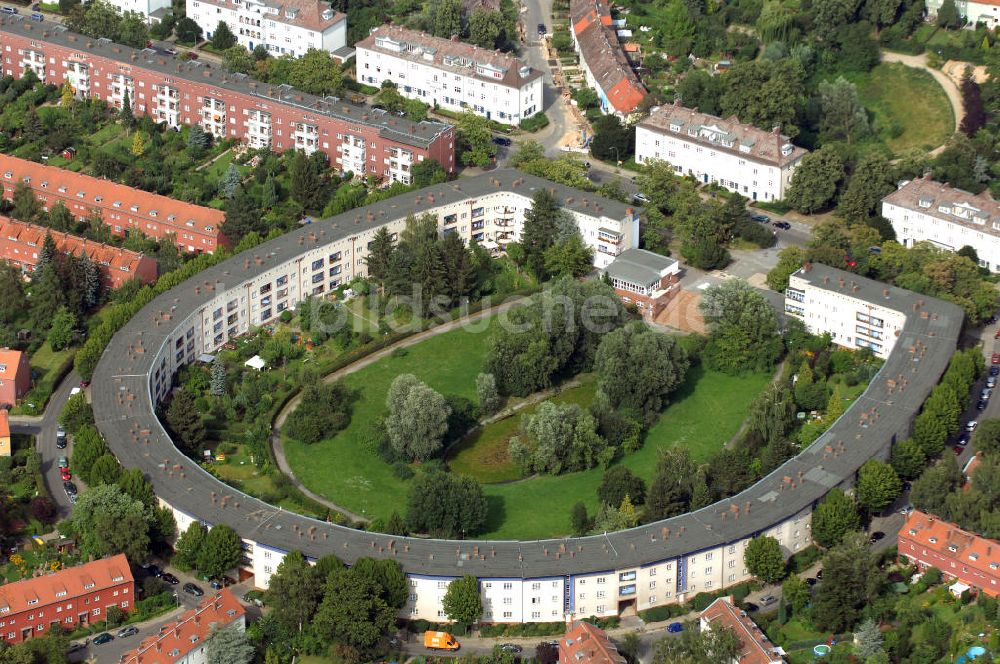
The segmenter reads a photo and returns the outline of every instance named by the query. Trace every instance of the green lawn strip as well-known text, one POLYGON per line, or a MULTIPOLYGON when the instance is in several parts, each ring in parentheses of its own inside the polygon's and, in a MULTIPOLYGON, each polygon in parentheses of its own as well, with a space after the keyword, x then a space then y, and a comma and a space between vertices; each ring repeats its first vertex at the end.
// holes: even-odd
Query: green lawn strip
POLYGON ((33 387, 23 399, 21 403, 12 409, 12 414, 40 415, 60 379, 67 374, 75 354, 75 349, 65 349, 61 351, 53 351, 47 340, 30 357, 30 364, 34 378, 33 387))
POLYGON ((395 476, 391 467, 364 447, 363 443, 370 429, 385 412, 385 396, 393 379, 401 373, 413 373, 444 395, 454 394, 475 400, 475 379, 486 353, 487 332, 472 333, 463 329, 458 329, 437 336, 377 362, 344 378, 345 385, 359 392, 348 427, 333 438, 310 446, 284 437, 285 454, 298 479, 313 491, 354 512, 369 516, 388 516, 394 511, 405 512, 408 483, 395 476))
POLYGON ((954 116, 946 94, 939 84, 928 72, 898 63, 881 63, 868 74, 851 73, 839 74, 857 85, 860 102, 874 113, 876 125, 879 129, 879 138, 897 155, 911 148, 923 148, 930 149, 941 144, 952 134, 954 127, 954 116))
MULTIPOLYGON (((518 411, 510 417, 492 423, 470 435, 450 451, 446 459, 450 470, 457 473, 471 476, 485 484, 511 481, 520 479, 522 475, 520 468, 510 461, 507 452, 508 443, 511 437, 518 435, 523 417, 535 412, 543 402, 539 402, 518 411)), ((556 403, 574 403, 585 408, 589 406, 596 391, 596 379, 592 374, 583 378, 583 384, 563 391, 546 400, 556 403)))

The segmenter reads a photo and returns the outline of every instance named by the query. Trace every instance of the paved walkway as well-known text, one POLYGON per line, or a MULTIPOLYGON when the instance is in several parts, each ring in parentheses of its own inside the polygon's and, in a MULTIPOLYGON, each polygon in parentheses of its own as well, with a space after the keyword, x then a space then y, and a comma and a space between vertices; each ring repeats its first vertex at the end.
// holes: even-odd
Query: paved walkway
MULTIPOLYGON (((470 315, 421 331, 385 348, 364 357, 326 376, 323 382, 331 382, 358 371, 386 357, 399 348, 405 348, 465 325, 509 310, 527 302, 528 298, 520 297, 470 315)), ((287 460, 281 439, 280 430, 287 417, 299 403, 302 395, 298 395, 287 403, 277 416, 272 426, 271 445, 279 470, 288 477, 297 488, 310 498, 327 507, 342 513, 355 521, 367 523, 370 519, 352 512, 309 489, 298 480, 287 460)))
MULTIPOLYGON (((959 130, 964 114, 964 106, 961 93, 954 81, 941 71, 927 65, 926 54, 916 55, 909 55, 895 52, 883 51, 881 55, 882 61, 900 63, 910 67, 924 70, 931 74, 944 90, 952 107, 955 125, 955 131, 959 130)), ((928 154, 932 156, 942 151, 945 146, 940 146, 928 154)))

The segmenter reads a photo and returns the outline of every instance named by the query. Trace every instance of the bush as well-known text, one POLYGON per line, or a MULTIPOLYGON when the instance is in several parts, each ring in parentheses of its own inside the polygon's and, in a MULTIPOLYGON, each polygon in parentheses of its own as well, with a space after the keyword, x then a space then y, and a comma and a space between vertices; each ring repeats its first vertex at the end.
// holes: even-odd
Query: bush
POLYGON ((520 128, 525 131, 530 132, 535 132, 541 130, 549 125, 549 120, 543 111, 532 116, 520 122, 520 128))
POLYGON ((414 472, 410 466, 404 462, 400 461, 393 464, 393 472, 396 477, 402 480, 406 480, 410 479, 414 476, 414 472))

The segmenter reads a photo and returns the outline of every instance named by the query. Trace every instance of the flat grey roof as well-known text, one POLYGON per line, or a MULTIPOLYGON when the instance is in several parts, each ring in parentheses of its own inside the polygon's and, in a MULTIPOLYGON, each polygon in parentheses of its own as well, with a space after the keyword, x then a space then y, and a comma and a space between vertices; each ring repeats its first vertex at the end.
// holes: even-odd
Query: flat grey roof
POLYGON ((635 248, 629 248, 618 255, 615 259, 605 270, 610 275, 632 283, 645 284, 658 279, 662 271, 677 264, 676 260, 647 250, 635 248))
POLYGON ((63 26, 44 23, 35 23, 20 15, 1 15, 0 20, 0 43, 6 33, 56 45, 160 73, 166 76, 215 87, 256 97, 262 100, 300 108, 304 111, 378 129, 380 135, 405 145, 426 148, 440 135, 452 126, 434 121, 413 122, 380 109, 334 97, 321 97, 297 90, 287 85, 274 85, 257 81, 243 74, 231 73, 199 60, 190 61, 149 49, 136 49, 112 42, 108 39, 96 39, 72 32, 63 26))
MULTIPOLYGON (((615 216, 627 207, 509 170, 425 188, 300 228, 208 269, 151 301, 113 337, 94 372, 92 396, 96 423, 122 465, 141 468, 151 480, 157 496, 180 511, 213 524, 226 523, 247 539, 280 551, 299 550, 313 559, 332 553, 349 564, 360 557, 395 558, 408 574, 530 578, 569 575, 646 565, 733 542, 754 535, 811 507, 835 485, 853 477, 863 463, 886 449, 894 438, 908 436, 912 417, 946 368, 960 332, 963 314, 957 305, 927 297, 918 311, 907 309, 907 320, 893 353, 862 396, 813 444, 746 491, 694 512, 624 531, 587 537, 524 541, 466 541, 408 538, 354 530, 284 511, 223 484, 177 450, 157 420, 149 389, 149 375, 158 349, 171 338, 175 328, 165 322, 165 313, 178 322, 200 309, 214 296, 214 288, 246 281, 315 247, 385 222, 407 212, 421 210, 416 197, 457 199, 505 189, 523 192, 550 186, 563 200, 571 193, 577 206, 581 196, 615 216), (905 379, 906 389, 897 389, 900 379, 905 379)), ((829 268, 834 276, 851 274, 829 268)))

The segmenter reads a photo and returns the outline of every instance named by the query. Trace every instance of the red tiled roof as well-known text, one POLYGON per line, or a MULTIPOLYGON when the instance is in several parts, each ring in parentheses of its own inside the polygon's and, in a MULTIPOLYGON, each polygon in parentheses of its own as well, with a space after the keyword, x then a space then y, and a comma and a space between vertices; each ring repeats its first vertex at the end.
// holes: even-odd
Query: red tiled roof
POLYGON ((47 191, 52 192, 53 197, 77 197, 90 208, 112 211, 126 215, 132 213, 154 224, 177 234, 193 231, 218 238, 224 218, 223 211, 197 205, 137 189, 110 181, 6 155, 0 154, 0 182, 12 187, 27 177, 34 192, 47 191), (155 217, 150 216, 150 210, 157 212, 155 217), (65 186, 65 192, 58 191, 65 186))
POLYGON ((133 580, 128 561, 123 553, 110 558, 98 560, 43 576, 14 582, 0 587, 0 612, 4 613, 15 614, 34 606, 44 606, 55 602, 64 597, 70 598, 112 587, 133 580))
POLYGON ((770 664, 774 662, 784 662, 783 655, 773 653, 775 647, 748 615, 733 605, 731 597, 722 597, 717 599, 700 614, 701 621, 711 629, 720 625, 730 630, 742 642, 743 648, 738 657, 739 664, 770 664))
MULTIPOLYGON (((311 30, 322 32, 346 19, 346 15, 335 10, 328 14, 329 18, 323 18, 323 12, 331 9, 329 4, 318 0, 281 0, 276 2, 270 2, 264 3, 270 8, 276 9, 277 13, 265 13, 266 20, 272 21, 283 24, 298 26, 311 30), (285 13, 289 11, 293 12, 293 17, 285 13)), ((240 2, 227 2, 227 0, 203 0, 210 4, 234 10, 240 6, 240 2)))
POLYGON ((604 631, 589 623, 582 621, 576 621, 571 628, 559 641, 560 662, 579 664, 625 664, 626 660, 617 650, 604 631))
POLYGON ((924 559, 927 550, 935 553, 944 561, 953 565, 943 565, 936 561, 931 562, 947 575, 972 583, 995 597, 1000 587, 1000 543, 964 530, 952 523, 939 519, 933 515, 913 510, 898 533, 898 550, 900 555, 905 555, 918 561, 924 559), (916 548, 912 550, 908 547, 911 541, 916 548))
POLYGON ((634 112, 647 93, 645 88, 634 72, 618 40, 616 30, 611 26, 612 20, 607 0, 571 0, 570 16, 581 59, 616 112, 626 114, 634 112))
POLYGON ((191 651, 202 646, 215 629, 224 627, 238 620, 245 615, 245 610, 229 589, 225 588, 213 596, 206 597, 197 608, 185 612, 177 622, 165 625, 160 629, 160 633, 146 638, 138 647, 123 654, 119 664, 172 664, 191 651))
POLYGON ((127 272, 134 276, 139 274, 141 262, 154 260, 137 252, 92 241, 70 234, 0 216, 0 257, 12 262, 34 266, 38 259, 25 253, 18 245, 34 246, 40 250, 45 240, 46 233, 52 235, 57 251, 78 256, 85 252, 96 265, 112 270, 127 272))
POLYGON ((21 365, 22 351, 14 350, 7 348, 2 348, 0 351, 0 379, 2 379, 14 381, 21 365))

